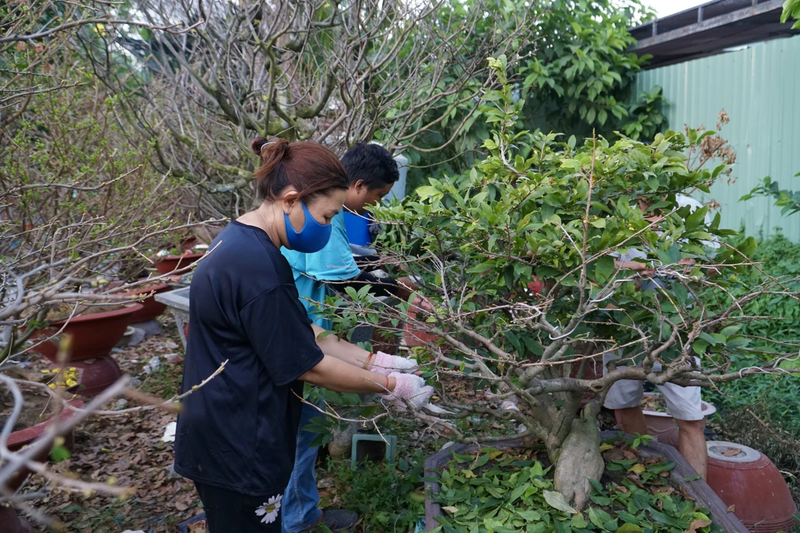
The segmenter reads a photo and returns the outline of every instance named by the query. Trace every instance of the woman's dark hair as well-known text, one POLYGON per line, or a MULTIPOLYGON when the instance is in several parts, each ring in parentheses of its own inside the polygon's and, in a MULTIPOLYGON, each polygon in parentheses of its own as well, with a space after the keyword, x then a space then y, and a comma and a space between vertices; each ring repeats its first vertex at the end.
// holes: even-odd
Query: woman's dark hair
POLYGON ((379 189, 397 181, 400 177, 397 164, 388 151, 379 145, 361 141, 347 151, 341 159, 349 177, 350 183, 354 183, 360 179, 364 182, 369 190, 379 189))
POLYGON ((290 142, 284 139, 275 139, 269 141, 261 136, 251 142, 252 151, 261 157, 261 165, 253 174, 259 196, 264 199, 275 199, 287 186, 292 186, 299 192, 299 198, 313 199, 316 195, 328 195, 331 189, 347 189, 349 184, 346 170, 332 152, 318 143, 310 142, 290 142))

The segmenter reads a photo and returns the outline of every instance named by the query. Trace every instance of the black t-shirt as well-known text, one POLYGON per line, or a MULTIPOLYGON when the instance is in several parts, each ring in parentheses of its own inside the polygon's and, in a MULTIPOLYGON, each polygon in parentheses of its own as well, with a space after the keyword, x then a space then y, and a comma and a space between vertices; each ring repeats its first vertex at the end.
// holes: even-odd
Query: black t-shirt
POLYGON ((182 389, 186 390, 206 379, 227 359, 225 370, 206 385, 186 398, 177 424, 175 471, 189 479, 252 496, 281 492, 286 488, 293 467, 301 404, 295 393, 302 396, 302 383, 296 380, 323 359, 304 308, 299 299, 289 264, 262 230, 233 221, 220 234, 194 272, 190 292, 190 323, 182 389))

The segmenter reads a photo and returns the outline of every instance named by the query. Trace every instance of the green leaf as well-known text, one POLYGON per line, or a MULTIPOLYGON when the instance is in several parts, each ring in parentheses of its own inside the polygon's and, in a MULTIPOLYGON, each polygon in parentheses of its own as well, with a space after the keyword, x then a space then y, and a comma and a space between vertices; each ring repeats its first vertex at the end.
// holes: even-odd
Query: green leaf
POLYGON ((587 528, 589 524, 585 519, 582 513, 578 513, 571 518, 570 525, 571 527, 577 529, 583 529, 587 528))
POLYGON ((706 353, 707 348, 709 344, 706 340, 696 340, 692 345, 692 350, 697 354, 701 355, 706 353))
POLYGON ((531 483, 526 483, 515 488, 511 493, 508 498, 508 503, 514 503, 518 499, 531 487, 531 483))
POLYGON ((686 526, 680 522, 672 517, 664 513, 655 510, 651 508, 649 512, 654 521, 674 527, 683 529, 686 526))
POLYGON ((609 497, 599 494, 591 494, 590 498, 592 502, 599 506, 606 506, 610 505, 613 501, 613 499, 609 497))
POLYGON ((651 498, 650 494, 641 490, 636 490, 633 495, 632 504, 639 510, 646 510, 651 508, 652 496, 651 498))
POLYGON ((611 520, 610 515, 601 509, 590 507, 588 512, 590 521, 597 527, 600 529, 605 529, 605 523, 611 520))
POLYGON ((658 250, 657 254, 659 258, 665 265, 674 264, 678 262, 682 257, 681 251, 678 246, 673 244, 666 250, 658 250))
POLYGON ((487 453, 485 454, 480 456, 476 462, 475 464, 475 468, 481 467, 485 465, 490 459, 490 455, 491 454, 487 453))
POLYGON ((71 456, 70 452, 65 447, 61 446, 54 446, 50 453, 50 459, 54 462, 59 462, 70 458, 71 456))
POLYGON ((622 520, 627 523, 636 525, 640 525, 639 519, 635 516, 625 511, 619 511, 615 514, 622 520))
POLYGON ((637 533, 642 531, 641 527, 635 524, 629 523, 625 523, 617 529, 616 533, 637 533))
POLYGON ((565 522, 559 520, 555 520, 553 523, 555 529, 555 533, 571 533, 571 528, 569 524, 565 522))
POLYGON ((661 473, 673 470, 677 464, 674 462, 664 462, 666 463, 661 463, 653 465, 648 466, 647 471, 654 474, 661 474, 661 473))
POLYGON ((542 517, 540 513, 536 511, 530 510, 525 510, 521 511, 517 511, 517 515, 521 517, 528 522, 539 522, 542 517))
POLYGON ((570 506, 564 497, 560 492, 550 491, 543 491, 543 495, 547 503, 552 507, 563 512, 570 514, 578 514, 577 510, 570 506))
POLYGON ((599 281, 604 282, 610 279, 615 269, 614 263, 614 259, 608 255, 602 257, 595 262, 595 272, 599 281))

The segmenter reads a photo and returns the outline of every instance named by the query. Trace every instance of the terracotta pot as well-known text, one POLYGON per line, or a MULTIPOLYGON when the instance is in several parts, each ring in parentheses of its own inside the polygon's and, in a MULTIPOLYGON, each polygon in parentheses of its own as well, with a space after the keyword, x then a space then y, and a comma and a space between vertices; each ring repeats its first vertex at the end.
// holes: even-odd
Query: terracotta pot
MULTIPOLYGON (((120 309, 95 314, 72 317, 64 328, 60 335, 72 335, 71 351, 68 357, 68 361, 77 361, 101 357, 108 354, 111 350, 123 336, 131 320, 131 316, 142 309, 143 305, 135 303, 120 309)), ((56 361, 58 349, 58 339, 51 339, 35 347, 33 351, 40 353, 52 361, 56 361)), ((55 335, 64 325, 64 321, 50 323, 50 328, 42 330, 38 337, 55 335)))
POLYGON ((144 307, 130 316, 130 323, 135 323, 149 321, 161 315, 166 309, 166 305, 156 301, 154 297, 154 294, 165 292, 173 289, 167 284, 161 284, 148 288, 136 289, 129 291, 125 291, 125 294, 138 295, 152 293, 153 295, 139 302, 144 307))
POLYGON ((798 522, 794 516, 798 511, 786 482, 774 464, 764 455, 758 451, 740 444, 718 441, 708 441, 707 446, 709 455, 708 466, 708 483, 725 504, 733 507, 733 512, 753 533, 771 533, 779 531, 793 531, 798 522))
POLYGON ((193 249, 196 245, 200 243, 200 242, 197 236, 189 236, 182 241, 181 245, 181 249, 185 251, 193 249))
MULTIPOLYGON (((116 361, 109 355, 94 359, 82 361, 74 361, 69 363, 69 366, 77 369, 79 374, 77 379, 78 385, 74 390, 75 393, 84 397, 92 397, 96 396, 115 382, 122 376, 122 372, 116 361)), ((48 368, 53 369, 59 368, 59 365, 53 364, 48 368)))
MULTIPOLYGON (((679 432, 677 424, 670 414, 648 410, 644 409, 643 412, 646 421, 649 434, 658 439, 659 442, 678 447, 679 432)), ((702 401, 701 404, 702 412, 706 418, 716 412, 716 408, 708 402, 702 401)), ((655 397, 660 396, 660 393, 644 393, 644 396, 655 397)), ((618 426, 620 423, 620 416, 618 412, 614 412, 618 426)))
POLYGON ((4 533, 31 533, 33 530, 30 525, 26 520, 20 518, 13 507, 6 507, 0 504, 0 530, 4 533))
MULTIPOLYGON (((43 435, 48 426, 55 422, 56 416, 60 420, 67 420, 76 414, 73 410, 63 409, 59 414, 51 418, 31 427, 12 432, 8 438, 7 446, 10 451, 16 451, 30 444, 43 435)), ((14 493, 18 489, 31 473, 28 469, 22 469, 9 479, 4 488, 14 493)), ((63 436, 65 440, 65 447, 72 450, 73 444, 73 433, 72 432, 63 436)), ((47 459, 50 449, 46 449, 33 459, 37 461, 43 461, 47 459)), ((68 403, 77 408, 83 408, 84 402, 76 398, 68 403)), ((0 527, 0 531, 4 532, 7 530, 0 527)), ((2 525, 2 519, 0 519, 0 525, 2 525)))
POLYGON ((200 259, 205 254, 201 253, 195 253, 191 254, 185 254, 174 256, 168 256, 158 259, 155 264, 155 267, 160 274, 184 274, 188 272, 191 264, 200 259))
MULTIPOLYGON (((417 347, 431 345, 435 345, 441 338, 426 332, 414 326, 411 322, 407 321, 404 325, 403 330, 403 336, 406 345, 410 347, 417 347)), ((418 320, 423 323, 424 318, 418 316, 424 310, 429 309, 428 305, 424 303, 421 299, 415 298, 409 307, 408 314, 409 318, 418 320)))

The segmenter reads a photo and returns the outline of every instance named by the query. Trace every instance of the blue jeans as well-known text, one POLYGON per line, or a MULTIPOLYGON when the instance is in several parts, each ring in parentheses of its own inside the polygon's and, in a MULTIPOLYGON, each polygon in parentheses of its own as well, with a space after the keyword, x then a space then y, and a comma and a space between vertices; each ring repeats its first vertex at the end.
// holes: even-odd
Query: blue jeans
POLYGON ((297 437, 295 462, 289 483, 285 491, 281 511, 283 533, 296 533, 309 529, 316 524, 320 517, 322 512, 318 507, 319 499, 315 475, 315 464, 319 447, 309 447, 318 434, 303 430, 310 422, 310 418, 324 416, 316 408, 304 403, 302 407, 301 415, 297 437))

